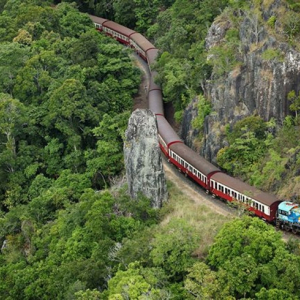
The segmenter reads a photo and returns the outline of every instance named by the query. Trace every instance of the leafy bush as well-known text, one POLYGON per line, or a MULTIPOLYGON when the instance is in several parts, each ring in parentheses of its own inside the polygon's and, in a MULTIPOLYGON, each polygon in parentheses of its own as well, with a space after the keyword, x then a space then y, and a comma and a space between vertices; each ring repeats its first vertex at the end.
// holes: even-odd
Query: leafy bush
POLYGON ((205 117, 211 113, 211 104, 205 99, 203 95, 199 95, 198 97, 198 101, 197 105, 198 109, 198 115, 192 120, 192 124, 193 128, 196 128, 202 131, 205 118, 205 117))
POLYGON ((261 54, 262 59, 269 61, 272 60, 283 61, 284 59, 283 53, 280 50, 271 48, 266 50, 261 54))

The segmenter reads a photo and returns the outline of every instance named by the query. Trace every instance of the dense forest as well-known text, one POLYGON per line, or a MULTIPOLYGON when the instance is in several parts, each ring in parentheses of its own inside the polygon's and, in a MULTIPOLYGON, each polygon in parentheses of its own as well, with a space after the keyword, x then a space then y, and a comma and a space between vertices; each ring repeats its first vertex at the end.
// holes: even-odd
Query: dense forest
MULTIPOLYGON (((263 1, 215 0, 213 6, 210 0, 154 0, 49 1, 37 0, 0 0, 0 116, 0 298, 9 300, 22 299, 207 299, 250 299, 271 300, 300 298, 300 249, 298 241, 292 240, 285 243, 273 227, 256 218, 248 217, 224 217, 205 207, 193 205, 172 183, 168 184, 170 200, 161 210, 152 209, 149 200, 141 195, 135 202, 130 199, 123 179, 123 138, 132 107, 132 100, 138 90, 141 74, 132 61, 131 50, 95 31, 87 12, 114 20, 145 34, 162 50, 156 67, 159 72, 159 80, 163 87, 165 101, 173 103, 177 122, 181 121, 185 109, 193 98, 199 97, 199 113, 192 126, 201 129, 206 116, 213 113, 210 103, 203 95, 202 82, 214 74, 220 76, 236 63, 235 59, 226 65, 208 61, 205 40, 209 26, 223 12, 236 16, 263 1), (218 73, 217 66, 227 66, 218 73)), ((260 186, 268 180, 279 180, 286 170, 282 162, 293 156, 299 165, 298 113, 300 97, 292 90, 289 97, 292 112, 281 127, 273 120, 266 122, 256 115, 242 120, 233 127, 227 126, 228 147, 219 151, 218 162, 223 168, 260 186), (289 152, 281 146, 289 147, 289 152)), ((296 0, 287 2, 294 22, 284 25, 291 30, 289 38, 296 49, 300 30, 300 7, 296 0)), ((219 48, 219 54, 230 54, 238 42, 236 32, 232 29, 228 35, 229 49, 219 48)))

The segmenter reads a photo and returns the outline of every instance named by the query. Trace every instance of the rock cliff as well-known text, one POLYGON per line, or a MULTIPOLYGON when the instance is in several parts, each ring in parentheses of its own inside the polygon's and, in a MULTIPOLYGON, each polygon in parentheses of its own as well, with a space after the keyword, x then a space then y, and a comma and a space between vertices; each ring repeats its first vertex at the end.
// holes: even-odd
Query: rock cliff
MULTIPOLYGON (((237 12, 239 21, 238 26, 225 13, 216 20, 209 29, 206 41, 206 46, 208 53, 215 47, 228 47, 226 33, 231 29, 235 28, 238 33, 239 42, 234 53, 236 62, 230 70, 225 70, 221 75, 212 72, 211 78, 204 83, 204 90, 205 96, 211 103, 213 112, 205 118, 203 137, 200 145, 195 143, 198 133, 191 128, 190 118, 197 113, 194 103, 186 110, 182 127, 183 138, 190 147, 198 149, 199 153, 212 162, 216 162, 216 157, 218 150, 226 145, 224 130, 226 124, 232 125, 242 118, 256 113, 266 121, 274 118, 280 125, 289 112, 289 104, 287 100, 287 94, 293 89, 298 95, 300 88, 300 53, 285 41, 283 30, 278 17, 283 8, 283 1, 277 0, 268 7, 261 6, 259 14, 240 10, 237 12), (276 21, 271 29, 267 22, 272 16, 276 16, 276 21)), ((212 55, 207 58, 218 63, 216 55, 212 55)))
POLYGON ((163 202, 167 200, 167 192, 166 181, 162 161, 161 153, 158 142, 158 136, 156 120, 154 115, 150 110, 140 109, 136 109, 132 114, 129 120, 127 129, 125 134, 124 151, 126 174, 130 196, 135 200, 140 192, 150 199, 154 208, 160 208, 163 202))

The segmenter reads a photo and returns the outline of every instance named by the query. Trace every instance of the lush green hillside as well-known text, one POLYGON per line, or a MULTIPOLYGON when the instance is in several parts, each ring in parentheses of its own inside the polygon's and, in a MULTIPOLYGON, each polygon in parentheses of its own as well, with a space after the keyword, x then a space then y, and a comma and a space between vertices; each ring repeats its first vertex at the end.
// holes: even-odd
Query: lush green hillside
MULTIPOLYGON (((128 51, 112 40, 96 32, 88 16, 79 13, 73 4, 60 4, 54 9, 50 7, 51 1, 33 0, 1 0, 0 5, 0 142, 0 299, 14 300, 21 299, 205 299, 299 299, 300 246, 295 242, 283 243, 280 235, 270 226, 255 218, 234 218, 217 215, 213 209, 194 203, 169 182, 170 201, 159 211, 151 209, 149 200, 141 196, 136 202, 129 199, 125 186, 121 188, 111 187, 123 170, 122 148, 124 131, 126 127, 134 95, 137 91, 140 79, 139 71, 133 67, 128 51)), ((210 74, 212 66, 207 64, 203 45, 207 27, 227 4, 238 7, 236 1, 193 1, 135 1, 77 1, 78 6, 85 11, 96 13, 105 12, 102 16, 112 17, 149 34, 164 51, 158 66, 167 100, 172 100, 179 113, 194 95, 201 91, 201 80, 210 74)), ((251 120, 247 123, 258 138, 262 138, 265 127, 261 120, 251 120)), ((242 132, 242 123, 227 136, 237 143, 242 132)), ((206 114, 210 112, 209 104, 202 98, 206 114)), ((201 126, 202 120, 200 116, 195 123, 201 126)), ((298 3, 291 3, 296 11, 298 3)))

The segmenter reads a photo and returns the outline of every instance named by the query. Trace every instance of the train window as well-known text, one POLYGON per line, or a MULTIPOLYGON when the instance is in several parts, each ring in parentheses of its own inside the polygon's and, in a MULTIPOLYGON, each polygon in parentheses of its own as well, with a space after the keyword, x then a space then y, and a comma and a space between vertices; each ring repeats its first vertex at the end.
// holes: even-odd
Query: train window
POLYGON ((262 206, 261 210, 264 214, 264 206, 262 206))

